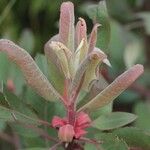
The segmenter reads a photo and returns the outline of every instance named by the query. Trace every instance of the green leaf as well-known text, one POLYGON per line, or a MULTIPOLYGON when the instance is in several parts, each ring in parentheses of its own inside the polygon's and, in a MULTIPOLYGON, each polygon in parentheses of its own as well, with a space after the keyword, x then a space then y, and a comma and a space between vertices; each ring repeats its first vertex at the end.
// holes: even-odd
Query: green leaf
POLYGON ((4 121, 8 121, 13 122, 17 120, 21 122, 29 124, 33 124, 37 125, 40 124, 40 121, 36 119, 32 118, 21 113, 14 110, 9 109, 2 106, 0 106, 0 120, 4 121))
POLYGON ((131 147, 136 147, 143 148, 145 150, 150 150, 150 134, 148 134, 142 130, 141 130, 137 128, 133 128, 125 127, 127 128, 118 129, 113 132, 113 134, 117 135, 118 137, 122 139, 131 147))
POLYGON ((148 12, 140 12, 142 13, 138 13, 138 16, 143 19, 146 31, 147 34, 150 35, 150 13, 148 12))
POLYGON ((127 0, 120 1, 116 0, 106 0, 107 6, 109 11, 113 18, 118 19, 118 20, 123 22, 128 21, 129 21, 135 17, 132 12, 131 13, 130 6, 128 4, 127 0))
POLYGON ((27 49, 30 54, 32 54, 34 46, 34 37, 32 31, 28 30, 30 29, 27 29, 23 30, 23 31, 21 35, 19 45, 25 49, 27 49))
POLYGON ((37 119, 37 117, 30 107, 26 104, 25 103, 24 101, 20 99, 15 95, 12 93, 8 91, 6 91, 8 90, 4 88, 4 91, 5 101, 8 103, 9 107, 8 106, 5 108, 9 108, 11 109, 19 112, 23 114, 34 118, 37 119))
POLYGON ((95 145, 91 144, 85 144, 84 149, 87 150, 97 150, 97 147, 95 145))
POLYGON ((141 57, 143 53, 142 54, 143 50, 143 45, 142 40, 137 38, 135 35, 131 34, 128 36, 130 36, 129 39, 130 40, 127 44, 124 52, 124 60, 127 68, 128 68, 134 65, 138 62, 139 58, 141 59, 141 57))
POLYGON ((90 18, 91 19, 92 19, 94 23, 96 22, 101 24, 102 26, 101 25, 100 29, 98 33, 97 42, 97 47, 98 47, 103 50, 107 50, 108 48, 108 46, 110 38, 110 29, 109 18, 106 5, 105 1, 99 1, 101 2, 97 5, 89 5, 89 7, 87 7, 87 14, 90 18))
POLYGON ((8 76, 9 68, 9 62, 7 57, 6 54, 2 53, 0 53, 0 81, 6 81, 8 76))
POLYGON ((136 104, 134 109, 134 113, 138 116, 138 119, 136 120, 134 125, 139 128, 144 130, 150 133, 150 118, 149 120, 150 114, 150 104, 148 103, 146 103, 140 102, 136 104))
POLYGON ((39 134, 35 131, 33 130, 35 129, 28 128, 20 124, 12 123, 14 124, 11 124, 12 129, 18 134, 24 137, 28 137, 26 138, 31 137, 29 138, 34 137, 39 137, 39 134))
POLYGON ((130 113, 122 112, 111 112, 113 113, 105 114, 104 114, 99 117, 95 120, 93 121, 92 126, 100 130, 109 130, 121 127, 130 123, 134 121, 137 117, 136 115, 130 113))
POLYGON ((125 143, 126 142, 116 136, 115 134, 109 133, 98 133, 95 135, 96 139, 100 139, 98 140, 102 141, 101 148, 102 146, 102 150, 128 150, 128 145, 125 143))
POLYGON ((46 57, 42 54, 37 54, 35 58, 35 61, 38 66, 42 72, 43 72, 46 77, 48 77, 48 68, 47 70, 48 67, 46 57))

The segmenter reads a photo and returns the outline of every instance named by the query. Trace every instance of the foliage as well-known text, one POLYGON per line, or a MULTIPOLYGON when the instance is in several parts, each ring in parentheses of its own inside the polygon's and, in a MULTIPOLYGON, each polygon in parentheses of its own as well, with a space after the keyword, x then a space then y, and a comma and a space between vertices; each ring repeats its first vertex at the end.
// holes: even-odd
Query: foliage
POLYGON ((138 149, 149 150, 150 148, 149 142, 150 138, 149 105, 150 93, 149 89, 150 85, 149 79, 150 71, 149 37, 150 17, 150 3, 146 0, 122 0, 124 1, 111 0, 101 1, 96 3, 78 0, 74 2, 75 8, 75 12, 79 16, 85 16, 79 19, 75 28, 76 32, 74 34, 74 15, 71 6, 62 6, 61 11, 59 29, 59 41, 57 36, 59 9, 61 1, 34 0, 30 1, 8 0, 0 0, 0 34, 1 38, 6 38, 16 42, 19 46, 8 40, 0 40, 0 57, 0 149, 8 149, 36 150, 84 148, 86 150, 91 149, 116 150, 138 149), (81 125, 77 124, 72 127, 66 125, 64 117, 68 115, 70 105, 66 102, 70 93, 72 97, 75 95, 75 102, 74 106, 78 109, 71 116, 76 114, 77 120, 81 125), (137 82, 130 85, 142 74, 143 70, 142 65, 134 65, 140 63, 144 64, 145 72, 137 82), (95 24, 90 35, 85 34, 90 32, 91 24, 95 24), (87 134, 83 129, 85 125, 88 126, 87 134), (122 94, 121 94, 129 85, 131 87, 122 94), (125 68, 129 70, 121 74, 125 68), (75 138, 72 143, 72 137, 71 132, 75 138), (117 101, 113 102, 114 99, 118 99, 117 101), (47 43, 45 42, 52 37, 47 43), (82 120, 86 121, 82 124, 82 120), (55 120, 54 118, 60 116, 55 120), (85 136, 78 136, 84 134, 85 136), (121 75, 116 78, 120 73, 121 75), (128 111, 129 113, 122 111, 128 111))

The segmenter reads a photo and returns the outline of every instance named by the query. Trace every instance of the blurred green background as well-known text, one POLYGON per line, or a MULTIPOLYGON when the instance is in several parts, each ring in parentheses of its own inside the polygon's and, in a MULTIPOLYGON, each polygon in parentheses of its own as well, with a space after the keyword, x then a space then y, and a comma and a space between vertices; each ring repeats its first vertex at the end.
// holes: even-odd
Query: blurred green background
MULTIPOLYGON (((120 74, 125 70, 137 63, 143 64, 145 68, 145 71, 141 78, 120 96, 117 99, 114 104, 114 111, 125 111, 132 112, 138 115, 139 117, 133 126, 139 127, 150 132, 150 118, 149 120, 150 112, 150 0, 106 0, 109 18, 103 22, 105 26, 99 29, 98 40, 97 44, 102 50, 106 52, 112 65, 112 69, 105 66, 102 70, 102 73, 107 81, 111 82, 120 74)), ((59 12, 60 4, 64 1, 54 0, 0 0, 0 38, 7 38, 17 43, 31 54, 46 75, 45 59, 43 59, 44 45, 52 36, 58 33, 58 28, 59 12)), ((13 80, 16 87, 16 94, 25 97, 27 93, 22 92, 27 88, 24 85, 24 81, 15 65, 11 65, 4 54, 0 54, 0 80, 7 84, 8 80, 13 80)), ((98 21, 102 19, 99 16, 99 11, 102 12, 101 8, 97 9, 98 0, 71 0, 75 5, 76 22, 79 16, 86 19, 89 34, 93 25, 91 18, 95 21, 95 16, 98 21)), ((3 147, 3 142, 1 142, 0 147, 3 147)))

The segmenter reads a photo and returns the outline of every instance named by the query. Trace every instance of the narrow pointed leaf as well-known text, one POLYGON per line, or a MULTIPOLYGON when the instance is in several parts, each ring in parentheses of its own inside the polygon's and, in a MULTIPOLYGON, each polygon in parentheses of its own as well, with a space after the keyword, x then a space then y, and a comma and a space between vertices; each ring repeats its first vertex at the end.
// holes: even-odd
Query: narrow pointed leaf
POLYGON ((88 51, 87 36, 87 29, 85 20, 81 18, 79 18, 79 20, 76 26, 76 38, 75 36, 76 44, 76 48, 77 48, 82 40, 83 40, 83 44, 80 50, 80 57, 79 61, 81 62, 86 56, 88 51))
POLYGON ((94 98, 89 102, 79 109, 79 111, 92 111, 97 109, 101 107, 106 105, 112 101, 118 96, 134 82, 143 72, 144 70, 142 65, 137 64, 122 74, 116 79, 107 87, 100 93, 94 98))
POLYGON ((122 112, 111 112, 113 113, 105 114, 104 114, 99 117, 95 120, 93 121, 92 126, 100 130, 110 130, 121 127, 130 123, 134 121, 137 117, 136 115, 130 113, 122 112))
POLYGON ((59 29, 59 39, 60 37, 59 41, 63 43, 65 45, 71 50, 73 51, 74 49, 74 7, 72 2, 65 2, 63 3, 62 4, 60 10, 60 14, 59 29))
POLYGON ((97 34, 98 26, 99 28, 100 24, 95 24, 91 33, 89 40, 89 44, 88 53, 89 53, 94 50, 95 46, 96 46, 97 38, 97 34))
POLYGON ((18 46, 12 42, 8 40, 3 39, 1 40, 0 41, 0 51, 6 53, 11 61, 16 63, 19 67, 23 73, 26 80, 29 86, 33 88, 36 92, 47 100, 53 101, 52 97, 55 96, 56 98, 60 98, 60 96, 54 88, 49 82, 42 72, 41 72, 39 68, 35 63, 31 56, 23 49, 18 46))

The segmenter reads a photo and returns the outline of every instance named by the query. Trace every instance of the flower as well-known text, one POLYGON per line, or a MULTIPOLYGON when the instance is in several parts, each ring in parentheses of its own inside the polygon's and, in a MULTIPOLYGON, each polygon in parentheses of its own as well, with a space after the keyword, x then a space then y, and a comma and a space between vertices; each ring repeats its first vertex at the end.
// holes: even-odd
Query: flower
POLYGON ((54 128, 58 128, 59 129, 58 133, 58 137, 59 137, 61 141, 66 142, 71 142, 73 138, 79 139, 80 137, 84 136, 87 132, 84 130, 89 127, 91 123, 91 120, 89 116, 87 116, 89 115, 83 112, 81 112, 77 114, 74 125, 70 125, 67 119, 65 118, 63 119, 59 117, 55 116, 52 120, 52 125, 54 128))

